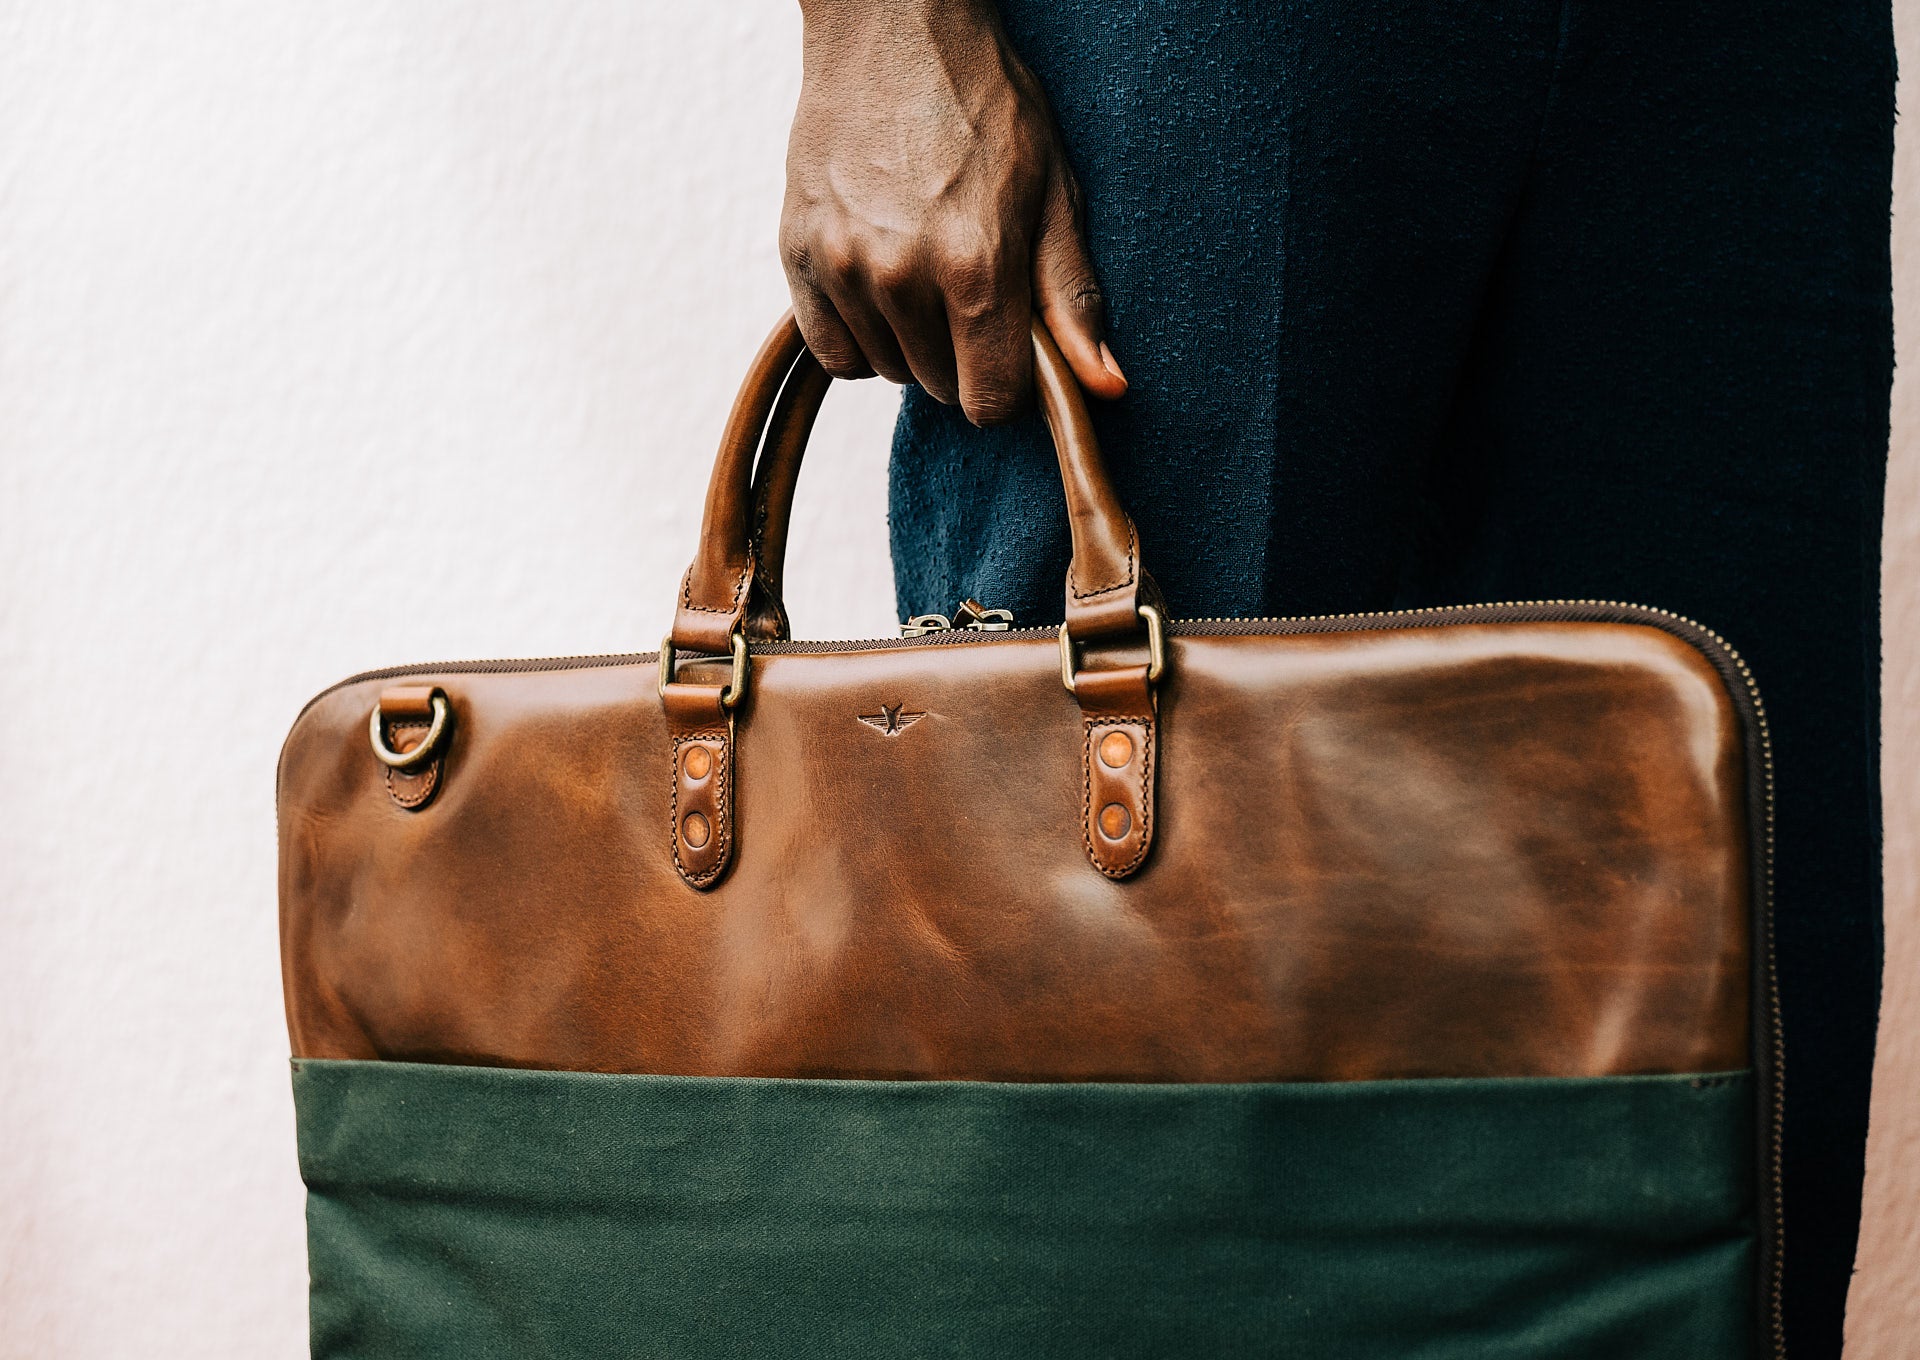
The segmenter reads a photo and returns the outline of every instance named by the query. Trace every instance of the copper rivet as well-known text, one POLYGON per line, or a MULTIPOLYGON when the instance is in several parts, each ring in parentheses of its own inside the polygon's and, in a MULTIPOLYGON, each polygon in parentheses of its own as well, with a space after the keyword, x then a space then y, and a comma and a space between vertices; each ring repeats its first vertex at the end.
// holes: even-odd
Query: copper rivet
POLYGON ((694 849, 699 849, 708 842, 711 832, 710 824, 705 816, 698 812, 690 812, 683 821, 683 836, 686 843, 694 849))
POLYGON ((1113 731, 1103 738, 1098 749, 1100 760, 1108 767, 1117 769, 1123 767, 1130 760, 1133 750, 1133 744, 1129 736, 1123 732, 1113 731))
POLYGON ((683 764, 686 775, 690 780, 697 781, 705 778, 711 770, 712 756, 706 747, 699 745, 690 745, 684 755, 683 764))
POLYGON ((1130 827, 1131 818, 1127 809, 1119 803, 1110 803, 1101 809, 1099 816, 1099 826, 1103 835, 1110 840, 1119 840, 1126 835, 1130 827))

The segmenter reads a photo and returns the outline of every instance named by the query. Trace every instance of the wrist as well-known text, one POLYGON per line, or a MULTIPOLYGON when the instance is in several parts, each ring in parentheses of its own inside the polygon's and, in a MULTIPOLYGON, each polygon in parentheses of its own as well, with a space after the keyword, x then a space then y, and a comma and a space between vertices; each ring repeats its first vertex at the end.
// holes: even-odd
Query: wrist
POLYGON ((998 28, 998 15, 994 0, 798 0, 807 38, 845 36, 861 32, 880 31, 929 33, 954 26, 998 28))

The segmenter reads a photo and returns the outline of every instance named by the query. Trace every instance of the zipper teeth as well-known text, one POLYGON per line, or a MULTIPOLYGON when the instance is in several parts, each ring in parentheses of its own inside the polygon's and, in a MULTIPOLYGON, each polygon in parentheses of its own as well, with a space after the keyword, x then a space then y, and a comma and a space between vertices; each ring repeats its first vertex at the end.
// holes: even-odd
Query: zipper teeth
MULTIPOLYGON (((1758 685, 1745 659, 1719 633, 1684 615, 1655 607, 1613 600, 1549 599, 1296 616, 1235 618, 1222 616, 1169 620, 1170 631, 1177 636, 1220 625, 1233 625, 1229 634, 1267 632, 1298 633, 1338 631, 1325 625, 1362 621, 1375 624, 1399 620, 1551 609, 1606 609, 1657 619, 1708 639, 1740 676, 1751 711, 1759 759, 1763 799, 1763 846, 1759 909, 1755 914, 1762 931, 1759 974, 1769 1031, 1767 1084, 1770 1110, 1766 1150, 1772 1253, 1768 1264, 1767 1309, 1774 1357, 1785 1357, 1782 1260, 1784 1240, 1782 1140, 1784 1124, 1784 1042, 1773 940, 1773 912, 1776 792, 1770 731, 1758 685)), ((362 672, 322 691, 308 706, 328 692, 362 681, 429 672, 502 673, 656 662, 658 652, 582 654, 564 657, 419 664, 362 672)), ((963 644, 971 641, 1055 635, 1056 627, 1025 627, 996 630, 949 629, 908 637, 761 644, 764 654, 810 654, 963 644)))
POLYGON ((1764 974, 1765 1002, 1771 1019, 1769 1093, 1771 1104, 1768 1154, 1775 1255, 1770 1268, 1769 1311, 1775 1357, 1786 1356, 1783 1291, 1784 1215, 1784 1187, 1783 1162, 1785 1053, 1777 970, 1773 939, 1773 915, 1776 791, 1770 729, 1757 685, 1743 659, 1731 647, 1727 649, 1748 685, 1761 753, 1764 800, 1764 849, 1763 860, 1765 908, 1764 974))
MULTIPOLYGON (((1296 616, 1170 618, 1167 626, 1176 636, 1201 625, 1236 625, 1235 632, 1277 631, 1254 625, 1277 625, 1280 633, 1308 631, 1299 626, 1538 608, 1609 608, 1666 619, 1709 637, 1737 665, 1757 706, 1758 692, 1744 662, 1722 636, 1691 618, 1658 608, 1619 601, 1590 599, 1548 599, 1296 616)), ((361 671, 327 688, 322 694, 363 681, 430 672, 495 673, 583 668, 599 664, 644 664, 658 661, 658 651, 593 653, 548 657, 447 661, 411 664, 361 671)), ((791 655, 888 649, 894 647, 954 645, 983 640, 1056 635, 1057 626, 1031 626, 997 630, 949 629, 908 637, 758 643, 752 650, 763 655, 791 655)))

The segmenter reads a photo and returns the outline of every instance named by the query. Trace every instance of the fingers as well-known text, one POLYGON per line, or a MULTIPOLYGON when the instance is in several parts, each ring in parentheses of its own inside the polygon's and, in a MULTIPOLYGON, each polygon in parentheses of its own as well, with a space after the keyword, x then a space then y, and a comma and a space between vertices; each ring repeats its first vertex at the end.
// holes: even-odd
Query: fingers
POLYGON ((1105 341, 1106 320, 1104 302, 1085 242, 1078 188, 1064 168, 1057 171, 1050 186, 1035 246, 1032 278, 1035 301, 1059 348, 1085 390, 1102 399, 1116 399, 1127 391, 1127 381, 1105 341))
POLYGON ((796 322, 808 349, 831 376, 841 379, 856 380, 873 376, 875 372, 857 341, 826 294, 815 281, 813 253, 802 241, 783 243, 782 256, 786 269, 796 322))
POLYGON ((983 425, 1010 421, 1028 405, 1031 384, 1029 263, 1023 247, 1002 248, 997 241, 893 255, 877 251, 862 252, 800 239, 782 248, 797 321, 811 351, 830 375, 854 379, 877 373, 896 383, 917 382, 940 402, 960 405, 973 423, 983 425))
POLYGON ((858 380, 877 373, 900 385, 911 380, 911 371, 888 324, 871 301, 865 265, 853 250, 835 238, 823 238, 783 221, 781 250, 798 325, 809 349, 832 377, 858 380))
POLYGON ((875 304, 892 331, 892 336, 916 382, 941 404, 953 405, 959 397, 954 355, 944 306, 938 291, 923 275, 896 280, 893 287, 876 290, 875 304))
POLYGON ((855 262, 846 261, 827 273, 825 294, 843 324, 852 335, 871 370, 898 386, 914 381, 914 374, 895 336, 893 328, 878 303, 866 272, 855 262))
POLYGON ((830 237, 823 239, 783 228, 782 253, 797 321, 807 345, 830 375, 851 380, 878 374, 899 385, 918 381, 940 400, 951 403, 955 398, 952 355, 937 291, 930 287, 926 272, 907 258, 879 259, 830 237))
POLYGON ((1073 181, 1063 166, 1050 175, 1031 253, 1024 232, 951 230, 934 243, 905 247, 844 244, 838 237, 798 234, 784 240, 783 252, 798 323, 808 347, 835 378, 861 378, 877 373, 898 384, 917 382, 941 403, 959 404, 970 421, 981 427, 1010 421, 1029 407, 1032 395, 1031 316, 1037 306, 1084 389, 1109 400, 1124 395, 1128 383, 1105 341, 1105 307, 1087 250, 1073 181))
POLYGON ((942 271, 946 315, 956 371, 959 404, 970 421, 978 427, 1004 423, 1020 415, 1032 402, 1032 376, 1030 266, 1024 241, 1016 240, 950 256, 942 271))

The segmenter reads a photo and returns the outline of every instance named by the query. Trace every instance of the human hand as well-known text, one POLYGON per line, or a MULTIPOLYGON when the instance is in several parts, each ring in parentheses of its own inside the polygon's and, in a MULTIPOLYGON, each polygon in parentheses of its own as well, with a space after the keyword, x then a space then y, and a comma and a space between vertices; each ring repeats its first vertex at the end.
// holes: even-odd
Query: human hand
POLYGON ((940 402, 958 403, 977 426, 1007 421, 1032 399, 1030 317, 1036 305, 1084 389, 1107 399, 1124 394, 1127 382, 1104 341, 1104 306, 1086 246, 1079 190, 1038 82, 1012 50, 990 0, 801 0, 805 24, 803 85, 789 144, 781 247, 798 323, 812 353, 837 378, 883 375, 896 383, 915 381, 940 402))

